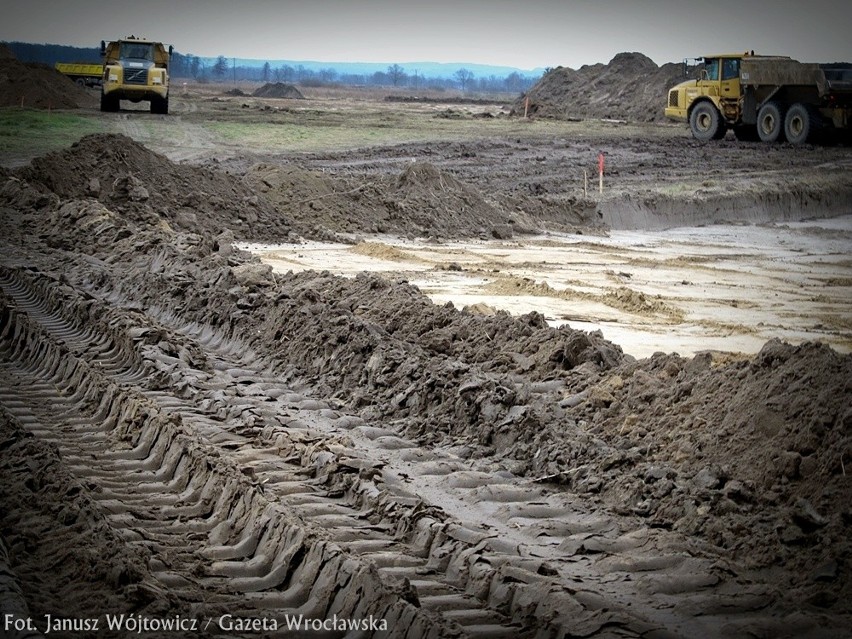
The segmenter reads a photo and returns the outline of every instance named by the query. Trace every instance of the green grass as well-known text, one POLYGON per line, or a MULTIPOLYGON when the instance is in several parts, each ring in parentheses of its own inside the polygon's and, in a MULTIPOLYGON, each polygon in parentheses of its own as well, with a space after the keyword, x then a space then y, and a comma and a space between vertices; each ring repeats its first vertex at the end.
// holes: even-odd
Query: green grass
POLYGON ((0 163, 9 158, 22 157, 30 157, 68 146, 87 134, 106 131, 107 123, 100 119, 78 115, 64 111, 58 112, 14 107, 0 108, 0 163))
MULTIPOLYGON (((370 112, 359 113, 350 111, 341 113, 325 112, 268 115, 262 122, 246 119, 234 121, 208 121, 203 125, 226 143, 266 151, 294 151, 299 152, 344 150, 364 147, 454 139, 478 138, 497 135, 553 133, 555 129, 567 128, 551 122, 545 123, 503 119, 485 120, 464 117, 457 119, 446 119, 423 113, 409 114, 370 112)), ((578 129, 577 125, 571 125, 570 130, 578 129)))

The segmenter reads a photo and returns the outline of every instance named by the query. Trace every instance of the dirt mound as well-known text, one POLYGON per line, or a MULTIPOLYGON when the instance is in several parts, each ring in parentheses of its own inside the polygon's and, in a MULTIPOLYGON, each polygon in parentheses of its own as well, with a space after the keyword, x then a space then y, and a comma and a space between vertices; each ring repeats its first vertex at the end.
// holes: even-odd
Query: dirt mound
POLYGON ((212 169, 176 164, 125 136, 106 134, 93 134, 85 137, 68 149, 37 158, 29 165, 15 172, 16 177, 62 199, 94 198, 133 223, 203 234, 215 234, 230 228, 237 237, 249 239, 259 237, 285 239, 302 230, 294 227, 291 220, 235 177, 212 169))
POLYGON ((706 537, 741 561, 754 566, 795 565, 807 573, 849 552, 842 531, 852 518, 849 506, 852 490, 846 480, 843 460, 852 457, 850 394, 852 390, 852 356, 838 354, 826 346, 807 342, 799 347, 771 340, 756 357, 727 359, 706 353, 691 359, 661 354, 646 360, 621 365, 599 376, 569 378, 562 403, 563 417, 526 442, 518 441, 509 455, 532 460, 537 474, 568 482, 576 491, 598 494, 620 511, 649 518, 656 525, 706 537), (571 442, 560 434, 568 424, 582 425, 583 436, 571 442), (569 470, 554 460, 561 457, 569 470))
POLYGON ((303 95, 294 85, 277 82, 278 83, 268 83, 251 93, 254 97, 273 98, 305 99, 303 95))
MULTIPOLYGON (((381 209, 373 211, 360 195, 367 191, 376 189, 371 185, 353 185, 342 179, 327 176, 320 172, 302 169, 294 165, 275 165, 263 163, 252 166, 246 173, 243 180, 249 187, 267 199, 293 220, 306 227, 322 227, 336 232, 351 233, 374 231, 380 228, 385 217, 381 209)), ((379 196, 374 192, 374 198, 379 196)))
POLYGON ((425 231, 429 231, 441 237, 455 236, 464 228, 471 234, 482 234, 489 233, 496 236, 510 237, 512 233, 511 224, 514 218, 487 201, 480 192, 430 163, 421 161, 410 164, 396 179, 394 197, 390 204, 392 218, 401 217, 425 231))
POLYGON ((409 164, 398 176, 379 176, 367 182, 331 176, 290 165, 257 164, 248 171, 245 181, 303 226, 320 225, 335 232, 348 233, 392 233, 404 235, 435 236, 446 238, 486 236, 512 236, 514 218, 499 207, 488 202, 480 192, 426 161, 409 164))
POLYGON ((72 109, 86 107, 93 107, 97 100, 85 90, 59 72, 44 65, 32 63, 21 63, 14 56, 8 46, 0 44, 0 106, 19 106, 42 109, 72 109))
POLYGON ((634 121, 663 121, 666 90, 682 79, 682 65, 673 63, 658 66, 646 56, 640 53, 619 53, 607 64, 588 65, 576 70, 564 67, 558 67, 549 71, 524 95, 515 102, 512 109, 512 115, 523 115, 525 107, 525 99, 529 99, 528 113, 539 117, 624 119, 634 121))

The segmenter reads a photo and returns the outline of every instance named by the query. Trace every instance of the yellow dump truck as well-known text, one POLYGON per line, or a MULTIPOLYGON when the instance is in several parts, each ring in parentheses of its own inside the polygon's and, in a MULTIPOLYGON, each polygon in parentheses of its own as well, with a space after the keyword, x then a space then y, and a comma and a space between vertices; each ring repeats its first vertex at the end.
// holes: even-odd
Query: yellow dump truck
POLYGON ((166 49, 162 43, 130 37, 108 43, 101 41, 101 54, 104 58, 102 89, 100 107, 102 111, 118 111, 122 100, 128 100, 133 102, 150 101, 150 113, 167 114, 169 107, 169 68, 172 46, 166 49))
POLYGON ((748 53, 714 55, 696 59, 701 63, 697 78, 682 82, 669 90, 665 115, 671 119, 688 122, 694 138, 701 141, 721 139, 730 128, 738 139, 770 142, 787 141, 793 144, 800 144, 836 134, 848 135, 852 118, 852 65, 802 63, 785 56, 762 56, 748 53))
POLYGON ((100 86, 103 74, 103 65, 90 63, 55 63, 55 69, 68 77, 82 87, 90 86, 100 86))

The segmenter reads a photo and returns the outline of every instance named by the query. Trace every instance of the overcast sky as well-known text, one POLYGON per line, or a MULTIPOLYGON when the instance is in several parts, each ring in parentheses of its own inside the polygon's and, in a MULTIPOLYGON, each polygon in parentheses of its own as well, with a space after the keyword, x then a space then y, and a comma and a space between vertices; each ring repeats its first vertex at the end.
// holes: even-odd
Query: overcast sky
POLYGON ((759 53, 789 55, 804 62, 852 61, 852 9, 842 0, 710 0, 698 3, 681 0, 426 0, 419 2, 403 0, 27 0, 23 2, 0 1, 0 40, 94 46, 100 42, 132 34, 172 44, 177 51, 207 57, 222 55, 241 58, 394 63, 425 61, 493 64, 528 69, 563 65, 571 68, 607 61, 621 51, 639 51, 660 64, 705 54, 752 49, 759 53))

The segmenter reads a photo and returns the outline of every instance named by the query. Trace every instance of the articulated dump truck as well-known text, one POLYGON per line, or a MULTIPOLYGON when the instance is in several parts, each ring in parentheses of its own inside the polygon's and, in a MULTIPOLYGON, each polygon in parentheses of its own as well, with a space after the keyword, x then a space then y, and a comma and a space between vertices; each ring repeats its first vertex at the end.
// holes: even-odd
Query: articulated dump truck
POLYGON ((852 64, 828 64, 802 63, 788 57, 755 55, 751 53, 715 55, 697 59, 703 63, 697 78, 683 82, 670 89, 665 114, 670 119, 688 122, 694 139, 705 141, 723 138, 729 128, 739 140, 773 142, 787 141, 793 144, 801 144, 849 134, 852 117, 852 64))
POLYGON ((169 107, 169 66, 172 47, 165 48, 162 43, 130 37, 108 43, 101 41, 101 54, 104 59, 104 64, 100 110, 105 111, 118 111, 122 100, 128 100, 133 102, 150 101, 150 113, 167 114, 169 107))

